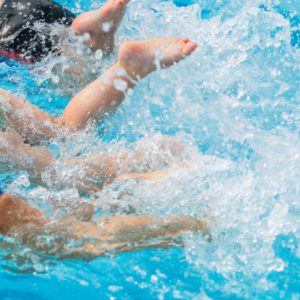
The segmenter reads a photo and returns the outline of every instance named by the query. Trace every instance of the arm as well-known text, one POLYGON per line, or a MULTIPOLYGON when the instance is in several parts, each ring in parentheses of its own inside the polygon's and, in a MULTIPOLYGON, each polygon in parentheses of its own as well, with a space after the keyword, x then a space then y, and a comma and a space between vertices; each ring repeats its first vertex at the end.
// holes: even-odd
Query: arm
POLYGON ((64 253, 61 257, 62 259, 78 257, 89 258, 107 254, 132 251, 149 248, 167 247, 174 246, 182 246, 182 242, 178 239, 183 232, 197 232, 202 231, 204 234, 209 235, 208 227, 204 222, 188 216, 172 216, 168 217, 142 216, 123 216, 104 217, 97 223, 71 222, 76 239, 85 240, 79 250, 75 249, 69 249, 68 253, 64 253))
MULTIPOLYGON (((23 138, 16 132, 12 130, 8 130, 4 132, 0 132, 0 171, 12 171, 23 170, 27 172, 31 180, 39 184, 43 184, 41 177, 42 174, 46 169, 55 165, 56 161, 52 156, 50 152, 46 147, 36 146, 31 146, 23 142, 23 138)), ((113 158, 105 155, 99 155, 86 160, 79 157, 71 160, 60 159, 59 163, 67 168, 76 166, 81 168, 79 173, 77 168, 71 172, 74 174, 72 175, 69 182, 64 181, 63 184, 75 184, 77 188, 83 192, 90 193, 96 192, 102 189, 103 184, 111 182, 115 177, 115 164, 113 158)), ((61 180, 60 176, 53 170, 52 175, 58 186, 61 180)))
POLYGON ((203 222, 192 217, 181 215, 166 217, 145 216, 117 216, 107 217, 99 221, 105 236, 112 237, 116 241, 129 243, 142 242, 150 239, 162 237, 177 237, 182 231, 193 231, 206 230, 207 228, 203 222))
MULTIPOLYGON (((53 248, 56 248, 56 254, 63 258, 78 257, 93 257, 102 255, 108 252, 120 252, 151 247, 155 247, 173 245, 179 241, 177 239, 181 232, 190 231, 198 231, 209 232, 205 223, 194 218, 186 216, 158 217, 150 216, 119 216, 105 217, 94 223, 90 222, 83 222, 73 218, 62 219, 57 222, 52 222, 44 216, 42 212, 31 207, 24 201, 8 195, 3 195, 0 199, 0 233, 21 238, 25 244, 38 249, 44 250, 46 246, 41 244, 37 239, 39 235, 51 234, 60 236, 53 248), (80 246, 75 249, 69 249, 68 246, 69 239, 81 241, 80 246)), ((48 248, 52 253, 54 250, 48 248)))

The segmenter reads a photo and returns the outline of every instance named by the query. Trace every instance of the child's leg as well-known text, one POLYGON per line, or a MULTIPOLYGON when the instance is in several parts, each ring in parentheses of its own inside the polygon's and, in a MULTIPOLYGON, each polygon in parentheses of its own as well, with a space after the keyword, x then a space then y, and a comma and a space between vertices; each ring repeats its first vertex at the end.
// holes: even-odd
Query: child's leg
POLYGON ((133 88, 138 81, 159 67, 165 68, 170 66, 192 53, 198 45, 186 39, 170 38, 168 39, 161 39, 144 41, 126 42, 120 49, 118 57, 118 62, 107 71, 101 79, 97 79, 76 95, 70 102, 66 108, 61 119, 56 118, 49 115, 35 106, 23 100, 17 98, 0 89, 0 96, 13 108, 5 113, 7 120, 13 128, 23 135, 27 140, 49 138, 57 135, 58 127, 64 125, 67 129, 78 130, 83 128, 89 120, 99 120, 104 118, 110 113, 114 112, 123 100, 128 90, 133 88), (158 54, 160 58, 158 61, 158 54))
POLYGON ((78 130, 84 127, 89 120, 97 120, 102 119, 111 112, 114 112, 123 100, 127 91, 133 88, 138 81, 159 67, 165 68, 170 66, 179 61, 193 52, 198 45, 186 39, 171 38, 167 39, 162 39, 143 41, 136 41, 124 43, 119 50, 118 62, 105 73, 102 78, 96 80, 90 84, 73 98, 64 111, 62 118, 62 123, 74 130, 78 130))
POLYGON ((45 169, 53 164, 54 160, 49 150, 43 147, 33 147, 27 144, 24 144, 22 137, 16 132, 12 130, 9 130, 5 132, 0 132, 0 171, 7 170, 23 170, 27 171, 32 180, 40 182, 41 180, 41 174, 45 169))
MULTIPOLYGON (((72 160, 68 160, 60 159, 60 163, 64 169, 69 168, 70 177, 67 181, 63 181, 59 174, 53 169, 52 176, 53 183, 59 188, 60 184, 74 186, 79 190, 88 194, 92 194, 101 190, 105 184, 109 184, 116 179, 127 179, 148 180, 157 182, 167 177, 171 174, 167 169, 145 173, 126 173, 121 166, 122 163, 117 163, 117 158, 112 156, 104 155, 95 155, 85 161, 79 157, 72 160)), ((27 171, 31 181, 42 185, 46 184, 42 180, 42 174, 47 168, 54 168, 55 160, 51 155, 48 149, 43 147, 34 147, 24 143, 22 137, 16 132, 12 130, 4 132, 0 132, 0 171, 15 171, 22 170, 27 171)))
POLYGON ((52 116, 38 108, 38 107, 23 99, 18 98, 4 90, 0 88, 0 108, 5 118, 8 127, 12 128, 21 134, 25 140, 34 143, 46 138, 51 138, 57 136, 57 133, 61 127, 60 120, 52 116))
POLYGON ((86 42, 89 47, 94 51, 99 49, 105 52, 106 54, 112 52, 114 45, 114 37, 115 33, 119 26, 124 14, 126 5, 130 0, 108 0, 100 9, 82 14, 75 19, 72 24, 72 29, 76 34, 81 35, 88 33, 89 35, 88 41, 86 42))
MULTIPOLYGON (((87 194, 91 194, 96 193, 102 190, 103 186, 112 183, 115 179, 124 180, 130 179, 151 181, 157 183, 173 175, 171 168, 164 168, 159 170, 146 172, 140 172, 136 171, 132 172, 126 172, 122 166, 122 162, 117 162, 117 157, 106 155, 95 155, 86 160, 82 160, 80 157, 75 159, 62 162, 64 164, 64 168, 75 166, 80 167, 80 171, 74 172, 70 179, 70 184, 75 185, 78 190, 87 194)), ((69 183, 63 182, 64 186, 69 183)), ((56 179, 59 181, 62 179, 58 178, 56 179)))

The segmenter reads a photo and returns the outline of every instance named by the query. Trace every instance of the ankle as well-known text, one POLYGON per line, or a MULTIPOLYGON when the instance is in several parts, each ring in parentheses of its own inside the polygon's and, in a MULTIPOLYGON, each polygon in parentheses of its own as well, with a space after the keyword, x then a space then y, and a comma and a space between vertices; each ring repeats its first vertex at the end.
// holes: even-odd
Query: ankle
POLYGON ((108 82, 114 84, 115 81, 123 81, 127 86, 126 90, 131 89, 137 84, 140 79, 140 78, 131 72, 118 62, 112 66, 107 74, 105 74, 105 78, 104 79, 108 82))

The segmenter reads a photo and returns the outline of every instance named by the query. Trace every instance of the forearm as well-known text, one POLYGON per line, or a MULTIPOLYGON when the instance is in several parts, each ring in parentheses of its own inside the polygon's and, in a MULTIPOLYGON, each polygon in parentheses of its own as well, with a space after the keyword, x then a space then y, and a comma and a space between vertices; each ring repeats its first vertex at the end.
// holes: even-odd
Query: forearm
POLYGON ((63 253, 56 253, 63 259, 78 257, 89 258, 95 257, 107 253, 116 253, 128 251, 133 251, 146 248, 168 247, 176 245, 182 246, 182 242, 178 238, 181 233, 187 231, 202 231, 207 234, 207 227, 204 222, 198 220, 187 216, 178 216, 163 218, 164 217, 141 216, 115 216, 101 219, 98 223, 83 222, 70 218, 63 220, 54 226, 59 226, 59 232, 64 234, 64 239, 60 239, 61 243, 67 243, 67 239, 70 238, 81 241, 75 249, 66 249, 64 245, 60 245, 59 249, 64 249, 63 253))
MULTIPOLYGON (((104 217, 97 223, 82 222, 68 219, 63 221, 65 228, 71 227, 73 236, 77 239, 86 240, 81 249, 81 255, 87 254, 97 256, 109 251, 117 252, 126 251, 130 251, 139 248, 145 248, 163 245, 178 243, 177 239, 180 233, 187 231, 200 231, 207 232, 207 227, 205 223, 192 217, 184 216, 163 217, 145 216, 131 216, 126 215, 122 216, 104 217)), ((73 254, 80 255, 80 253, 74 249, 73 254)))
POLYGON ((116 216, 104 218, 98 223, 82 222, 74 218, 67 218, 57 222, 51 222, 47 219, 43 218, 37 222, 36 220, 31 224, 27 223, 19 227, 14 227, 13 235, 21 238, 26 245, 33 247, 41 251, 48 251, 62 259, 78 257, 87 258, 91 258, 108 253, 115 253, 127 251, 132 251, 145 248, 166 247, 182 244, 178 239, 180 233, 187 231, 200 231, 207 232, 207 228, 204 223, 191 217, 181 216, 171 217, 165 218, 161 217, 141 216, 116 216), (52 236, 54 243, 45 245, 40 243, 38 237, 47 233, 52 236), (76 243, 70 242, 70 240, 77 241, 76 243))
POLYGON ((41 251, 48 251, 63 258, 74 257, 92 257, 104 254, 108 252, 114 252, 131 251, 144 248, 153 247, 164 247, 178 243, 177 237, 184 231, 201 231, 207 234, 208 230, 207 226, 204 222, 188 216, 155 217, 153 216, 120 216, 104 217, 98 222, 83 222, 73 217, 66 218, 53 222, 44 216, 42 212, 32 207, 22 200, 6 194, 0 197, 0 233, 20 238, 27 245, 41 251), (42 244, 38 236, 47 234, 52 236, 53 243, 42 244), (76 243, 70 242, 70 240, 76 241, 76 243))
POLYGON ((106 235, 113 236, 115 240, 122 242, 132 242, 143 241, 159 237, 174 237, 184 231, 192 231, 207 230, 205 223, 192 217, 186 216, 157 217, 152 216, 116 216, 112 217, 104 218, 104 222, 100 223, 106 235))
MULTIPOLYGON (((202 231, 204 234, 209 235, 208 227, 205 223, 192 217, 184 216, 161 217, 145 216, 115 216, 102 219, 97 227, 91 230, 85 230, 85 236, 87 236, 86 232, 94 232, 98 237, 93 240, 93 242, 87 242, 82 249, 81 255, 96 256, 104 254, 107 252, 114 253, 140 250, 140 249, 177 246, 182 246, 182 240, 178 238, 182 232, 192 231, 193 232, 202 231)), ((80 255, 78 252, 72 252, 72 257, 80 255)), ((80 230, 76 232, 81 234, 80 230)))

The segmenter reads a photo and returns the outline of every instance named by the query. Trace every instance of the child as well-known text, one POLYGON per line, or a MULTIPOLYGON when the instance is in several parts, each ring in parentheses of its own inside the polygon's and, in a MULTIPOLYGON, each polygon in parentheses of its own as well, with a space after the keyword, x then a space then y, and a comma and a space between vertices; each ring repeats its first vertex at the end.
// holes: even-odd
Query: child
POLYGON ((36 209, 30 206, 24 201, 13 196, 4 193, 0 190, 0 234, 15 237, 21 239, 24 244, 31 248, 42 251, 46 251, 52 254, 57 255, 61 258, 84 257, 93 257, 109 253, 129 251, 150 247, 167 247, 180 244, 179 239, 181 232, 192 231, 202 231, 207 235, 209 235, 207 227, 205 223, 192 217, 184 216, 159 217, 149 216, 117 216, 103 217, 98 221, 80 221, 75 218, 71 217, 55 221, 44 216, 43 212, 36 209), (44 235, 51 235, 53 243, 43 244, 38 237, 44 235), (70 239, 79 241, 76 248, 68 248, 70 239))
MULTIPOLYGON (((100 78, 91 83, 71 100, 60 118, 53 117, 23 99, 19 99, 4 90, 0 90, 0 110, 5 121, 4 127, 12 129, 1 134, 8 141, 0 150, 2 159, 10 160, 9 166, 16 169, 24 169, 40 184, 42 183, 41 176, 45 169, 54 165, 55 161, 47 149, 33 146, 39 144, 41 140, 55 137, 60 134, 83 129, 89 121, 97 121, 102 119, 117 108, 123 100, 127 92, 134 88, 139 81, 157 68, 166 68, 181 60, 192 53, 198 45, 188 39, 170 38, 142 41, 133 41, 124 43, 119 50, 117 62, 100 78)), ((88 45, 94 50, 101 49, 107 52, 112 51, 114 34, 123 15, 127 1, 123 0, 109 0, 101 9, 83 14, 72 22, 72 28, 79 34, 89 33, 88 45), (110 30, 105 29, 105 23, 111 23, 110 30)), ((78 165, 84 170, 79 183, 84 182, 90 177, 102 183, 109 182, 118 176, 143 179, 156 178, 157 173, 141 174, 128 174, 117 171, 116 164, 112 157, 93 157, 89 162, 81 162, 79 158, 63 163, 78 165)), ((19 2, 12 2, 5 0, 0 11, 1 14, 7 9, 19 10, 21 8, 30 11, 21 15, 15 12, 5 15, 4 22, 10 20, 8 16, 18 16, 23 23, 28 18, 34 23, 37 16, 46 22, 46 16, 52 23, 56 9, 61 10, 61 21, 69 20, 69 14, 54 3, 48 0, 28 2, 30 7, 26 6, 27 2, 22 6, 19 2), (52 12, 46 15, 46 11, 49 4, 52 12)), ((94 189, 94 185, 88 184, 89 191, 94 189)), ((33 39, 35 43, 39 43, 39 39, 33 39)), ((7 163, 1 164, 6 167, 7 163)))

